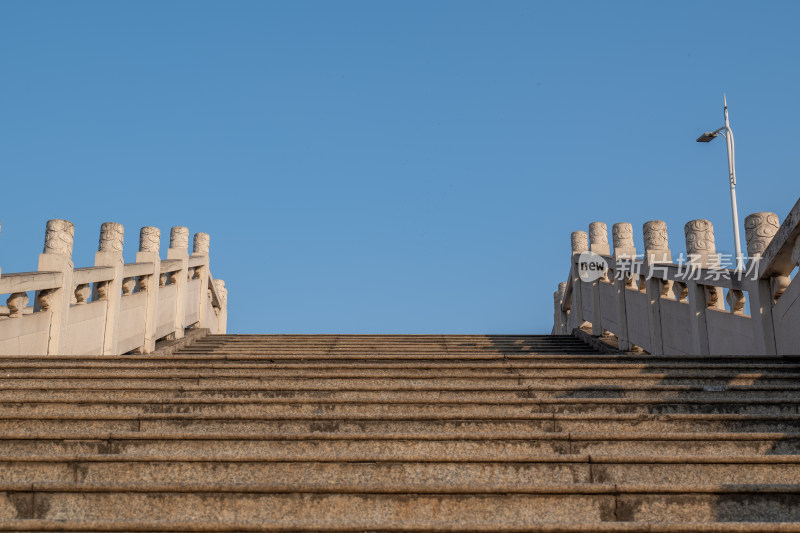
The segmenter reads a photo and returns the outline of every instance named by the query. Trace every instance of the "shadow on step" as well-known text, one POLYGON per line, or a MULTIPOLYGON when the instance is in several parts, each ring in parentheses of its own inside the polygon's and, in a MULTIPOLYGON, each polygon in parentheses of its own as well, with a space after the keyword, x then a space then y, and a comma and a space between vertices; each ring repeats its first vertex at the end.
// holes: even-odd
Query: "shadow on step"
MULTIPOLYGON (((597 365, 597 371, 618 382, 614 385, 598 383, 560 392, 557 397, 565 401, 607 402, 603 406, 619 414, 627 413, 665 422, 661 435, 665 452, 682 457, 720 454, 724 462, 725 454, 755 456, 796 455, 800 453, 800 357, 735 357, 696 358, 640 355, 609 357, 607 365, 597 365)), ((800 522, 799 485, 749 485, 724 483, 724 475, 707 481, 714 484, 711 493, 695 494, 692 487, 685 487, 683 491, 662 495, 656 505, 679 508, 688 504, 702 506, 718 522, 800 522)), ((616 518, 620 521, 645 519, 653 511, 654 501, 651 494, 623 493, 617 497, 616 518)), ((572 452, 591 452, 591 445, 572 452)))
MULTIPOLYGON (((579 404, 582 411, 602 416, 602 409, 618 414, 660 417, 676 423, 670 428, 706 435, 711 433, 748 441, 751 452, 763 455, 800 455, 800 357, 724 357, 706 358, 639 354, 634 355, 608 356, 607 362, 593 365, 596 378, 591 384, 557 391, 553 396, 568 403, 554 405, 554 414, 577 411, 579 404), (574 408, 567 402, 574 402, 574 408)), ((542 398, 546 393, 531 390, 529 396, 542 398)), ((665 427, 666 437, 672 432, 665 427)))

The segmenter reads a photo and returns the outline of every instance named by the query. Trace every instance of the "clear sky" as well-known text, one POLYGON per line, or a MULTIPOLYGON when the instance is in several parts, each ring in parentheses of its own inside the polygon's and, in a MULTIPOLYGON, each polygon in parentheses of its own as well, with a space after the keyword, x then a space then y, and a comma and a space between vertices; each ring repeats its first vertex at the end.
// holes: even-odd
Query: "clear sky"
POLYGON ((698 134, 722 126, 722 94, 726 91, 736 138, 739 212, 776 211, 782 219, 800 195, 797 166, 800 81, 800 2, 622 2, 320 1, 0 2, 0 170, 2 177, 0 267, 5 272, 35 270, 48 218, 64 218, 76 223, 75 266, 91 266, 102 221, 120 222, 126 227, 125 258, 133 261, 141 225, 160 226, 164 253, 171 225, 211 233, 212 275, 225 279, 229 290, 229 331, 257 333, 549 333, 552 323, 552 293, 567 276, 570 233, 595 220, 633 223, 639 247, 643 221, 667 220, 673 252, 684 251, 683 223, 705 217, 715 223, 718 251, 733 251, 724 141, 695 144, 698 134))

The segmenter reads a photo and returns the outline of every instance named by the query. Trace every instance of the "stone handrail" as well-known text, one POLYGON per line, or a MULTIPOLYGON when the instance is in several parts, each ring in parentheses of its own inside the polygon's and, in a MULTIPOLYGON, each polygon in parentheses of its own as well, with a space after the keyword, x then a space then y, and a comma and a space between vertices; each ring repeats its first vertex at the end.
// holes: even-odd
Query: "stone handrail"
POLYGON ((66 220, 49 220, 46 228, 44 252, 39 255, 38 272, 16 273, 0 273, 0 295, 7 294, 6 307, 0 307, 0 354, 81 355, 139 353, 152 353, 158 340, 182 339, 187 328, 208 328, 211 333, 225 333, 227 324, 227 292, 223 281, 210 276, 209 234, 194 234, 193 252, 189 255, 189 230, 184 227, 172 227, 167 258, 160 258, 160 229, 153 227, 141 228, 136 262, 124 264, 122 256, 124 228, 118 223, 104 223, 101 228, 99 246, 93 267, 74 268, 72 260, 74 225, 66 220), (29 305, 29 293, 34 293, 33 305, 29 305))
POLYGON ((632 226, 627 222, 613 225, 613 252, 609 245, 607 227, 603 222, 592 222, 588 232, 572 232, 570 275, 554 294, 554 334, 566 334, 578 328, 590 328, 593 335, 615 338, 620 350, 641 349, 652 354, 690 354, 701 355, 800 354, 800 282, 792 282, 791 273, 800 262, 800 199, 781 225, 775 213, 755 213, 745 219, 748 261, 743 271, 723 268, 715 247, 713 227, 708 220, 693 220, 685 225, 686 256, 673 263, 665 222, 651 221, 643 224, 644 254, 637 254, 633 242, 632 226), (587 274, 592 267, 597 268, 595 276, 587 274))

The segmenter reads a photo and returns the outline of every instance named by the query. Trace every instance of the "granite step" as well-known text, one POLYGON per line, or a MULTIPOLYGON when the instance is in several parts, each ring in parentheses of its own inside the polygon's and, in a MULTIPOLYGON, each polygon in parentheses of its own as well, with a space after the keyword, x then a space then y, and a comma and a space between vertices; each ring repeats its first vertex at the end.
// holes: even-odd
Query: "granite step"
POLYGON ((616 362, 594 363, 562 362, 518 361, 500 359, 492 361, 450 360, 428 362, 404 359, 346 362, 335 361, 313 362, 297 359, 278 362, 268 359, 254 359, 244 360, 230 359, 210 360, 179 358, 168 360, 146 360, 130 359, 126 357, 109 360, 22 360, 0 361, 0 374, 30 371, 96 370, 105 369, 126 371, 137 370, 188 370, 195 371, 236 370, 263 371, 286 370, 327 370, 342 371, 351 369, 376 371, 389 370, 428 371, 452 370, 491 371, 501 369, 549 371, 569 370, 596 371, 656 372, 687 371, 721 371, 741 373, 800 373, 800 365, 785 363, 714 363, 694 361, 683 362, 654 361, 650 363, 616 362))
POLYGON ((328 458, 320 460, 279 460, 268 454, 252 454, 229 457, 206 456, 194 454, 149 456, 79 455, 53 456, 0 455, 0 481, 7 483, 27 482, 114 483, 124 479, 127 483, 192 483, 199 479, 207 483, 236 484, 260 484, 264 489, 306 484, 336 488, 342 486, 374 491, 404 487, 414 491, 439 487, 472 485, 490 490, 505 488, 524 490, 534 484, 603 483, 626 484, 795 484, 800 482, 800 455, 717 457, 693 456, 619 456, 573 455, 529 456, 524 461, 475 456, 459 458, 446 454, 419 459, 362 457, 352 461, 328 458))
POLYGON ((206 401, 217 400, 274 400, 302 402, 442 402, 517 403, 521 401, 535 401, 625 400, 646 402, 665 401, 698 402, 754 401, 789 402, 800 399, 800 385, 781 387, 757 384, 748 386, 671 385, 627 386, 623 384, 612 386, 587 386, 577 389, 561 386, 548 386, 530 387, 513 384, 483 388, 451 386, 447 388, 431 386, 386 388, 378 389, 369 387, 342 389, 328 386, 316 385, 279 388, 265 386, 233 387, 222 389, 204 384, 197 385, 152 383, 132 385, 124 381, 118 381, 114 385, 86 383, 81 387, 55 383, 45 388, 6 383, 0 389, 0 403, 45 400, 140 401, 163 402, 175 399, 206 401))
POLYGON ((52 377, 48 378, 12 377, 3 378, 5 388, 62 388, 80 389, 86 387, 118 388, 122 383, 129 388, 142 388, 189 387, 199 385, 218 390, 233 389, 300 390, 342 389, 357 390, 402 390, 406 389, 449 390, 490 390, 513 388, 521 389, 553 387, 576 390, 588 388, 640 387, 674 385, 680 386, 692 385, 714 390, 721 390, 732 387, 770 386, 776 388, 798 390, 798 380, 786 377, 759 378, 746 376, 734 377, 663 377, 658 375, 562 377, 523 377, 510 374, 506 376, 464 377, 443 378, 439 376, 404 378, 398 377, 394 378, 282 377, 235 377, 227 378, 195 376, 171 377, 167 375, 146 377, 115 378, 105 377, 52 377))
POLYGON ((218 352, 223 355, 248 355, 252 352, 261 355, 273 353, 277 355, 293 355, 300 354, 314 356, 334 355, 339 357, 380 356, 388 356, 401 357, 413 355, 424 356, 432 359, 437 358, 441 355, 460 356, 490 356, 515 355, 528 358, 551 355, 556 356, 569 355, 593 357, 597 355, 596 351, 586 345, 572 344, 553 345, 538 347, 534 346, 523 349, 508 347, 501 347, 489 349, 462 349, 450 351, 444 351, 435 347, 429 348, 409 348, 405 347, 389 348, 378 348, 371 346, 363 346, 320 348, 311 346, 305 347, 267 347, 255 345, 227 346, 223 345, 219 346, 197 344, 193 344, 181 350, 181 354, 186 355, 204 354, 202 352, 218 352))
POLYGON ((107 432, 114 431, 171 431, 188 433, 244 432, 323 433, 357 434, 362 433, 432 433, 449 434, 466 431, 484 434, 499 432, 588 432, 592 431, 655 432, 800 432, 800 416, 794 415, 688 414, 649 415, 639 414, 596 415, 536 413, 514 416, 475 415, 466 417, 456 414, 438 414, 427 416, 409 414, 344 416, 335 414, 293 415, 208 415, 164 413, 102 415, 78 412, 41 415, 31 418, 21 415, 0 415, 0 432, 25 431, 51 432, 72 431, 80 432, 89 431, 107 432))
MULTIPOLYGON (((178 352, 170 355, 126 355, 122 356, 82 355, 66 355, 58 356, 58 361, 69 362, 117 362, 134 363, 163 362, 167 363, 182 362, 275 362, 279 363, 295 361, 306 362, 369 362, 396 363, 423 362, 427 364, 435 364, 439 362, 461 362, 467 364, 473 362, 526 362, 534 364, 568 363, 599 364, 615 363, 626 364, 657 365, 663 363, 701 363, 707 365, 767 364, 778 365, 786 364, 797 365, 800 361, 800 356, 761 356, 757 355, 716 357, 700 356, 654 356, 647 354, 601 354, 594 352, 583 355, 568 354, 552 355, 537 355, 524 352, 503 354, 456 354, 444 353, 393 355, 371 353, 346 355, 326 355, 323 351, 297 355, 287 354, 267 358, 263 355, 244 353, 234 355, 225 353, 213 354, 197 354, 178 352)), ((16 362, 27 362, 42 363, 42 356, 22 355, 2 355, 0 361, 11 363, 16 362)))
POLYGON ((611 414, 731 414, 754 415, 800 415, 800 395, 794 399, 784 400, 731 398, 700 401, 690 400, 607 399, 603 398, 487 400, 482 402, 433 400, 424 402, 396 401, 298 400, 277 398, 209 398, 203 399, 169 398, 156 401, 152 398, 109 398, 90 400, 83 391, 74 391, 71 399, 54 399, 49 391, 31 395, 17 395, 13 401, 0 400, 0 417, 33 417, 63 413, 86 413, 105 416, 121 414, 187 414, 216 416, 235 415, 306 417, 323 414, 343 416, 394 415, 398 414, 432 416, 439 414, 467 418, 478 415, 502 416, 521 416, 537 413, 596 415, 611 414))
POLYGON ((392 533, 404 532, 441 533, 461 532, 466 533, 704 533, 800 533, 800 524, 764 522, 720 522, 706 523, 668 522, 656 523, 636 522, 542 523, 517 526, 500 524, 484 525, 436 523, 424 527, 414 524, 407 526, 402 523, 367 529, 352 529, 338 525, 315 524, 310 526, 296 525, 289 527, 285 525, 234 521, 210 522, 171 520, 127 520, 123 522, 106 520, 50 520, 30 519, 9 521, 0 519, 0 531, 38 531, 42 532, 57 531, 63 533, 104 532, 129 533, 147 532, 152 533, 197 532, 271 532, 294 533, 361 531, 392 533))
POLYGON ((800 357, 731 357, 602 355, 570 336, 317 335, 206 336, 174 355, 35 357, 0 357, 0 530, 150 531, 392 531, 739 531, 800 530, 800 357))
POLYGON ((368 350, 372 352, 428 352, 433 353, 444 352, 521 351, 530 352, 556 350, 561 347, 567 347, 590 351, 590 346, 574 338, 568 337, 549 339, 498 339, 493 341, 465 342, 447 340, 439 338, 427 339, 402 339, 398 341, 375 339, 322 339, 316 338, 285 340, 287 339, 236 339, 222 340, 208 337, 192 343, 192 348, 224 349, 251 348, 266 350, 304 350, 329 351, 368 350))
POLYGON ((124 378, 129 379, 239 379, 268 381, 317 379, 321 384, 331 380, 350 380, 357 382, 364 379, 399 380, 426 380, 437 379, 460 382, 464 380, 477 380, 504 381, 512 379, 537 380, 547 379, 552 381, 565 380, 587 381, 624 379, 628 385, 644 381, 671 382, 681 380, 690 383, 713 383, 719 381, 734 384, 770 383, 774 382, 791 384, 800 380, 800 372, 748 372, 726 369, 671 369, 666 371, 653 369, 594 369, 588 377, 586 369, 548 369, 511 367, 483 369, 462 368, 382 369, 361 369, 328 367, 316 369, 286 368, 242 369, 121 369, 105 368, 65 369, 61 368, 45 369, 1 369, 4 382, 13 383, 19 380, 38 380, 45 379, 59 382, 67 380, 124 378))
POLYGON ((179 457, 188 454, 234 457, 256 454, 269 455, 277 460, 318 460, 335 459, 348 461, 390 459, 424 460, 445 455, 452 458, 526 461, 530 456, 563 454, 677 456, 705 456, 710 457, 800 455, 800 433, 726 433, 568 432, 499 432, 491 434, 477 434, 472 432, 432 433, 343 434, 318 432, 301 434, 240 432, 236 433, 193 433, 138 431, 99 432, 70 430, 60 432, 4 432, 0 437, 0 454, 44 456, 49 455, 87 455, 142 456, 159 455, 179 457))
POLYGON ((420 488, 416 486, 376 487, 372 492, 361 486, 330 486, 309 484, 287 484, 283 487, 254 484, 181 483, 173 484, 147 483, 34 483, 0 483, 0 519, 102 520, 112 516, 119 522, 140 520, 144 516, 151 521, 256 522, 270 527, 303 528, 379 529, 401 523, 410 528, 420 529, 445 523, 455 527, 523 526, 558 523, 599 523, 611 521, 670 522, 677 517, 694 522, 725 522, 800 521, 800 488, 796 485, 764 484, 680 485, 585 483, 494 488, 449 484, 420 488))

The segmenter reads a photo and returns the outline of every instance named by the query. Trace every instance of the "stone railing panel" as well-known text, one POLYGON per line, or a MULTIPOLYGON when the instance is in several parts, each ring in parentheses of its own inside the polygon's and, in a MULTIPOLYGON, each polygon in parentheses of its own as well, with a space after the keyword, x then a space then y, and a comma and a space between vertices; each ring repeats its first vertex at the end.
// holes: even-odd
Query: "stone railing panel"
POLYGON ((104 335, 108 300, 101 300, 79 305, 71 306, 68 316, 67 342, 65 354, 68 355, 103 354, 104 335))
POLYGON ((662 331, 670 331, 683 332, 683 334, 675 335, 663 335, 663 351, 668 354, 687 355, 691 354, 693 350, 691 331, 691 324, 688 303, 679 301, 675 299, 665 299, 660 302, 660 315, 662 331))
POLYGON ((0 354, 46 354, 48 346, 48 336, 51 318, 49 313, 35 313, 31 314, 23 314, 14 318, 0 318, 0 354))
POLYGON ((118 341, 119 345, 119 349, 121 353, 126 353, 142 346, 144 341, 146 319, 147 303, 147 293, 139 291, 122 297, 120 304, 120 313, 118 341))
POLYGON ((199 320, 199 310, 202 285, 201 281, 198 279, 192 279, 187 282, 185 297, 184 313, 185 313, 184 323, 190 326, 196 324, 199 320))
POLYGON ((758 353, 757 347, 752 334, 752 326, 750 317, 714 309, 709 309, 706 313, 710 354, 745 355, 758 353))
POLYGON ((796 354, 800 353, 800 312, 800 283, 792 283, 777 302, 775 304, 772 313, 774 323, 777 352, 783 354, 796 354))
POLYGON ((176 308, 177 288, 175 284, 169 284, 159 288, 158 293, 159 306, 157 310, 156 333, 155 333, 157 339, 168 337, 174 333, 174 328, 176 308))

